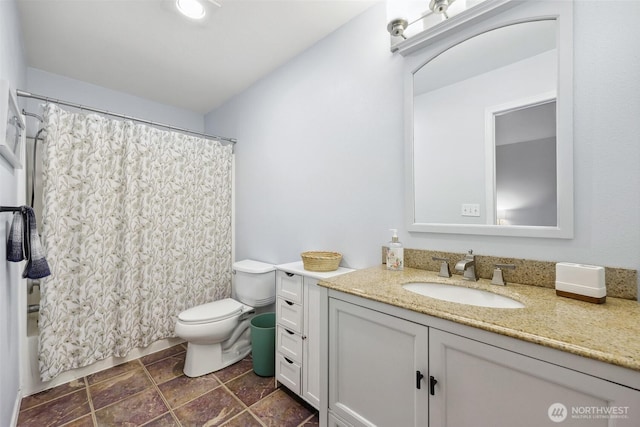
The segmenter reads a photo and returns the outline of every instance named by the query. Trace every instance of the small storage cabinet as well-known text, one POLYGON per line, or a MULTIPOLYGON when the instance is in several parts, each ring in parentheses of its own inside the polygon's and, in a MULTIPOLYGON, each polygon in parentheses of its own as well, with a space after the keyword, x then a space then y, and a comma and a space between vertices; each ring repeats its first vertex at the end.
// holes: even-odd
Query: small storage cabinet
POLYGON ((315 408, 319 410, 320 380, 320 290, 318 284, 320 280, 347 273, 354 270, 343 268, 330 272, 314 272, 305 270, 302 261, 277 266, 276 287, 276 380, 300 396, 315 408))

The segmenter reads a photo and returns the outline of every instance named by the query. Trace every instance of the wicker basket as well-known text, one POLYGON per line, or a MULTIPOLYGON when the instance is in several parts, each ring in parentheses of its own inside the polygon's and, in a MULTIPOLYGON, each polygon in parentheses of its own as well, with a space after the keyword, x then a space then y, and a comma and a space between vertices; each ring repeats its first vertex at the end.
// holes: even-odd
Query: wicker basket
POLYGON ((303 261, 304 269, 309 271, 322 272, 334 271, 338 269, 340 263, 342 258, 342 254, 335 252, 311 251, 300 253, 303 261))

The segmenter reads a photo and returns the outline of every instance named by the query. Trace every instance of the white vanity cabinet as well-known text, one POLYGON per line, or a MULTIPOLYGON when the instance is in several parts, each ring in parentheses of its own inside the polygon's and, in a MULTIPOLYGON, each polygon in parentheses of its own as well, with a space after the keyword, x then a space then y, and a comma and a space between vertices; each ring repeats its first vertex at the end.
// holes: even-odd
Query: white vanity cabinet
POLYGON ((528 426, 535 427, 548 425, 577 426, 637 426, 640 422, 640 392, 605 380, 570 369, 450 333, 430 328, 429 346, 430 350, 429 360, 430 372, 438 381, 430 398, 429 426, 475 427, 479 425, 496 426, 528 426), (607 412, 620 418, 606 417, 607 412))
POLYGON ((424 425, 428 415, 428 328, 414 323, 332 298, 329 302, 329 410, 329 419, 345 420, 344 425, 336 422, 332 425, 373 426, 401 426, 406 427, 424 425))
POLYGON ((317 284, 319 280, 350 272, 351 269, 343 268, 330 272, 313 272, 305 270, 302 262, 277 265, 276 289, 276 380, 300 396, 314 407, 319 409, 320 381, 320 288, 317 284))
POLYGON ((320 418, 332 426, 419 426, 448 427, 507 426, 640 426, 640 376, 636 372, 485 331, 334 291, 329 291, 332 295, 325 304, 327 313, 323 318, 328 350, 324 371, 327 376, 325 413, 320 418), (630 374, 621 377, 617 368, 630 374))

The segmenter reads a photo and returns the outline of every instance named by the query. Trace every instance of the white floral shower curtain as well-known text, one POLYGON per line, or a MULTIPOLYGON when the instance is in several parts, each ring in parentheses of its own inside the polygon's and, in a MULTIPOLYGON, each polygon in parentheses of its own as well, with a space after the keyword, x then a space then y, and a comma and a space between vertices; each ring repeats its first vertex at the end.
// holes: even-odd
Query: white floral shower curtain
POLYGON ((70 113, 50 103, 45 108, 45 125, 46 135, 43 174, 44 205, 42 230, 52 274, 43 284, 40 315, 40 370, 43 381, 49 380, 65 370, 85 366, 110 356, 124 356, 133 348, 146 346, 159 339, 173 336, 177 314, 185 308, 231 296, 231 198, 232 148, 218 142, 162 130, 128 121, 113 120, 94 114, 70 113))

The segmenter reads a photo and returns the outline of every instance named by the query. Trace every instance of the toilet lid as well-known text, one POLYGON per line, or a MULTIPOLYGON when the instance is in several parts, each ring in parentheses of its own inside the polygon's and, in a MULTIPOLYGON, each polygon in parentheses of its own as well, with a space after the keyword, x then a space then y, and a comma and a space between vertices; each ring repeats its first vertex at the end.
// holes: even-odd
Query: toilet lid
POLYGON ((202 323, 222 320, 239 314, 242 310, 243 304, 230 298, 227 298, 193 307, 182 312, 178 316, 179 320, 186 323, 202 323))
POLYGON ((233 264, 233 270, 246 273, 255 274, 267 273, 275 270, 277 268, 273 265, 258 261, 246 259, 247 260, 238 261, 233 264))

